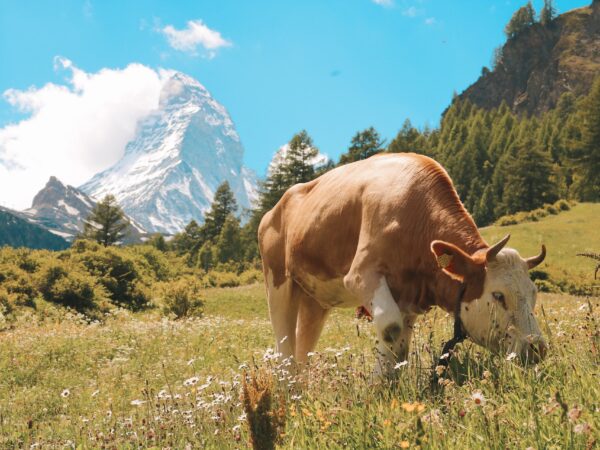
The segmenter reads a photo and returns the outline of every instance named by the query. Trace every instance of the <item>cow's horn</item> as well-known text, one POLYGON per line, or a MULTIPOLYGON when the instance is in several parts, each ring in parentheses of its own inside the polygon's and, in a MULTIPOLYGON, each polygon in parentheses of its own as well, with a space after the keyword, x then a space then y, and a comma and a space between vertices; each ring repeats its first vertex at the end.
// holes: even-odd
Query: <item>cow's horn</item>
POLYGON ((529 269, 531 269, 537 266, 541 263, 542 263, 545 258, 546 254, 546 249, 545 245, 542 244, 541 248, 541 252, 539 255, 535 256, 525 259, 529 269))
POLYGON ((489 248, 486 253, 486 260, 489 261, 493 260, 499 252, 506 244, 510 238, 510 234, 507 234, 503 239, 489 248))

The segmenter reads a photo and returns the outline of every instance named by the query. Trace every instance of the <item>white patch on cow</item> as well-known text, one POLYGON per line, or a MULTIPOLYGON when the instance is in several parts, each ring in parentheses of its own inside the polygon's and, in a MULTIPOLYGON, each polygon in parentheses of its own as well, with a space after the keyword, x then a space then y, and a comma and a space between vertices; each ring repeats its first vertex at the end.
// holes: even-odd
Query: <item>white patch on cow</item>
POLYGON ((376 371, 378 374, 387 375, 393 370, 395 363, 406 359, 409 345, 412 333, 412 326, 416 317, 415 315, 403 313, 399 308, 391 293, 385 278, 381 277, 378 288, 374 291, 371 303, 371 313, 378 337, 377 349, 379 357, 379 363, 376 371))
POLYGON ((266 277, 267 281, 267 294, 269 309, 269 313, 275 336, 277 353, 281 354, 283 358, 293 357, 295 349, 295 333, 297 317, 298 305, 293 302, 291 296, 291 281, 287 280, 278 287, 274 287, 273 277, 273 273, 269 270, 266 277))
POLYGON ((469 303, 464 303, 461 307, 461 319, 470 338, 477 343, 494 351, 507 352, 514 352, 530 360, 536 360, 537 356, 531 347, 531 344, 546 346, 537 322, 533 314, 536 300, 536 289, 534 283, 530 280, 526 263, 514 249, 506 248, 499 252, 494 261, 489 262, 482 297, 469 303), (493 293, 501 293, 504 298, 503 303, 494 297, 493 293))

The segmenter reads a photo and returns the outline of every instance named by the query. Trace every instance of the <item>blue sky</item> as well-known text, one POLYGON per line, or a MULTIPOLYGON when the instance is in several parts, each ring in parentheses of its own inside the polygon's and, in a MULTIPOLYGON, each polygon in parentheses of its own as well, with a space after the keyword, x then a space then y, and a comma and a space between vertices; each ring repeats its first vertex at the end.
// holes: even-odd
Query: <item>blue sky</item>
MULTIPOLYGON (((154 69, 163 68, 180 70, 198 79, 230 113, 245 146, 245 164, 263 175, 272 154, 298 130, 305 128, 323 152, 336 159, 345 150, 355 131, 374 125, 389 142, 407 117, 419 126, 436 126, 454 91, 460 92, 477 79, 483 66, 489 65, 493 49, 504 42, 503 29, 512 14, 525 1, 371 0, 339 0, 263 1, 259 0, 177 1, 56 0, 41 1, 1 0, 0 5, 0 91, 38 89, 48 83, 65 84, 65 70, 57 69, 56 56, 64 57, 86 74, 96 73, 105 68, 122 69, 134 62, 154 69), (195 52, 173 48, 163 30, 170 25, 176 30, 184 29, 191 20, 199 21, 218 34, 226 45, 210 50, 198 45, 195 52)), ((5 100, 0 100, 0 129, 28 117, 27 113, 5 100)), ((589 4, 589 0, 557 0, 558 12, 589 4)), ((538 11, 542 1, 533 1, 538 11)))

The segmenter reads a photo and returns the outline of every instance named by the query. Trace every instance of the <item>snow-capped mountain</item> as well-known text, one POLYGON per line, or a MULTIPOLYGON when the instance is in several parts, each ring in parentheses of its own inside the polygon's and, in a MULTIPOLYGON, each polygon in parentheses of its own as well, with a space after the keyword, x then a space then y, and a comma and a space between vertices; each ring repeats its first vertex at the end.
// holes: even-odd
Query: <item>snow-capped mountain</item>
POLYGON ((243 148, 233 123, 225 108, 211 97, 210 93, 196 80, 176 71, 163 83, 158 110, 142 121, 134 138, 127 146, 123 157, 114 166, 96 175, 80 189, 97 199, 109 193, 114 195, 125 212, 140 223, 149 232, 175 233, 181 231, 192 218, 201 222, 210 205, 217 187, 224 181, 228 181, 240 207, 248 208, 256 197, 256 179, 254 174, 242 165, 243 148))
MULTIPOLYGON (((73 186, 65 185, 53 175, 43 189, 39 191, 33 199, 31 208, 25 210, 18 213, 20 217, 43 227, 54 234, 70 241, 78 234, 83 231, 85 221, 97 203, 86 194, 73 186)), ((132 225, 125 240, 126 243, 141 242, 144 231, 140 226, 129 218, 127 218, 132 225)))
POLYGON ((31 208, 22 211, 22 213, 36 223, 46 228, 55 234, 67 239, 71 239, 78 233, 83 230, 84 221, 93 209, 95 202, 87 195, 73 186, 66 186, 60 181, 56 177, 52 176, 43 189, 39 191, 33 199, 31 208))

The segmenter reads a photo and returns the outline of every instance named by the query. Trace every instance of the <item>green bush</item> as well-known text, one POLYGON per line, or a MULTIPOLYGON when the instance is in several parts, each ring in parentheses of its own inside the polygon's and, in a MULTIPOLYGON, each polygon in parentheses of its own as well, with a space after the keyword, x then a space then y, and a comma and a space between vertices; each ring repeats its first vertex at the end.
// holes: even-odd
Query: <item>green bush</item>
POLYGON ((567 201, 565 200, 558 200, 555 204, 557 208, 561 211, 567 211, 571 209, 571 207, 567 201))
POLYGON ((87 312, 96 309, 106 309, 106 292, 99 286, 94 278, 80 269, 64 261, 57 260, 51 262, 41 269, 37 277, 37 286, 39 291, 45 300, 67 306, 81 312, 87 312))
POLYGON ((23 306, 34 306, 34 300, 37 294, 37 292, 32 280, 31 275, 16 265, 10 265, 5 263, 0 266, 0 284, 7 293, 10 294, 12 301, 14 305, 23 306))
POLYGON ((236 287, 241 284, 239 276, 235 273, 229 272, 224 272, 210 271, 206 274, 205 278, 207 285, 213 287, 236 287))
POLYGON ((74 255, 74 260, 82 264, 90 275, 96 278, 99 284, 105 288, 112 302, 123 307, 134 310, 138 310, 144 307, 150 300, 147 289, 152 282, 151 274, 144 272, 144 264, 140 262, 142 258, 138 256, 138 262, 135 258, 135 255, 125 250, 111 247, 101 247, 95 251, 87 250, 74 255))
POLYGON ((163 312, 168 315, 171 314, 178 318, 187 317, 193 315, 200 315, 202 311, 201 308, 203 304, 200 298, 201 284, 196 280, 192 278, 182 278, 175 281, 164 282, 159 285, 158 290, 163 312))
POLYGON ((570 209, 569 203, 565 200, 559 200, 553 204, 546 204, 542 207, 528 212, 519 212, 511 215, 503 216, 494 223, 499 226, 505 226, 514 225, 525 222, 536 222, 545 217, 551 214, 554 215, 562 211, 566 211, 570 209))

